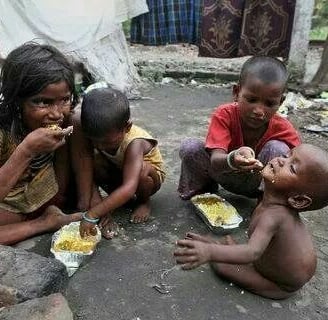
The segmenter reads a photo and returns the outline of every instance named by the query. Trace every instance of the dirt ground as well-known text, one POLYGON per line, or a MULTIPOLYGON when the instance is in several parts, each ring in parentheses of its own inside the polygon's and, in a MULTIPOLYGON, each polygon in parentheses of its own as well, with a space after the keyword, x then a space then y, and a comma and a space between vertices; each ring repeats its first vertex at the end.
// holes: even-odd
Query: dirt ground
MULTIPOLYGON (((258 319, 320 320, 328 319, 328 231, 327 209, 303 213, 304 221, 312 233, 318 256, 318 266, 314 278, 293 297, 283 301, 276 301, 256 296, 216 277, 207 265, 192 271, 183 271, 174 267, 175 263, 172 254, 177 239, 184 237, 185 233, 190 230, 217 238, 200 219, 189 201, 180 200, 176 191, 180 168, 178 152, 181 140, 187 137, 204 137, 207 129, 209 117, 215 106, 224 102, 231 101, 231 83, 216 85, 201 84, 190 80, 180 82, 168 80, 158 84, 145 78, 140 87, 142 99, 131 101, 132 118, 135 123, 145 128, 157 138, 167 169, 167 177, 161 189, 152 199, 152 214, 149 223, 134 225, 128 222, 130 212, 128 208, 120 209, 115 216, 121 227, 119 236, 109 241, 103 239, 91 259, 75 273, 69 282, 66 297, 76 320, 104 319, 123 320, 208 320, 212 319, 229 320, 233 319, 250 320, 258 319), (160 281, 163 272, 167 272, 165 280, 169 289, 169 293, 161 294, 153 287, 160 281)), ((300 130, 304 142, 312 143, 328 150, 327 137, 323 134, 312 133, 302 128, 309 124, 318 124, 319 116, 316 108, 306 109, 302 108, 289 112, 289 118, 300 130)), ((254 207, 254 201, 219 190, 220 194, 235 206, 245 220, 233 235, 239 242, 246 241, 246 232, 250 213, 254 207)), ((25 248, 44 255, 49 255, 51 235, 46 235, 25 242, 25 248)), ((232 70, 238 70, 241 64, 235 61, 232 70)), ((141 59, 151 60, 145 52, 141 59)), ((178 58, 174 58, 172 63, 178 62, 178 58)), ((180 66, 186 66, 183 60, 180 66)), ((160 60, 165 64, 167 60, 160 60)))
MULTIPOLYGON (((181 140, 187 137, 204 137, 207 128, 209 116, 215 106, 231 99, 231 87, 224 87, 188 85, 172 83, 164 85, 160 84, 144 85, 141 92, 144 99, 131 101, 132 118, 135 123, 145 128, 159 139, 159 144, 167 169, 167 178, 162 188, 152 199, 152 216, 150 222, 140 225, 133 225, 128 222, 129 209, 122 209, 115 217, 122 227, 119 236, 110 241, 102 240, 94 256, 71 278, 66 296, 77 320, 95 319, 136 320, 172 319, 176 320, 243 319, 261 319, 322 320, 328 318, 328 301, 327 297, 328 283, 328 239, 326 231, 328 227, 327 209, 304 213, 304 221, 311 230, 318 254, 318 267, 315 277, 292 298, 282 301, 274 301, 253 295, 216 277, 207 265, 192 271, 183 271, 176 268, 172 254, 177 239, 184 237, 185 232, 190 230, 218 238, 219 236, 212 233, 200 219, 189 201, 180 200, 176 192, 180 168, 178 151, 181 140), (169 293, 161 294, 152 287, 159 282, 163 272, 168 272, 165 280, 169 289, 169 293)), ((220 194, 233 204, 244 218, 242 225, 233 234, 238 241, 246 241, 246 232, 250 213, 255 205, 254 201, 225 192, 221 189, 220 194)), ((323 136, 302 132, 304 140, 327 148, 327 143, 323 136)), ((310 116, 302 110, 292 115, 294 123, 303 125, 310 116)))
MULTIPOLYGON (((252 320, 256 319, 323 320, 328 319, 328 241, 327 232, 328 226, 327 209, 303 213, 304 221, 312 233, 318 256, 318 266, 315 276, 293 297, 283 301, 276 301, 256 296, 216 277, 206 264, 193 271, 184 271, 174 268, 175 264, 172 254, 176 240, 183 237, 188 230, 218 238, 221 236, 213 234, 202 221, 189 201, 180 200, 176 191, 180 168, 178 151, 181 140, 187 137, 205 137, 209 116, 216 105, 231 100, 231 87, 225 86, 186 85, 174 83, 164 84, 147 84, 145 81, 140 91, 144 99, 131 101, 132 118, 135 123, 145 128, 157 138, 167 169, 167 177, 161 189, 152 199, 152 214, 149 223, 138 225, 129 224, 129 207, 118 210, 114 217, 121 227, 119 236, 109 241, 102 239, 95 253, 70 279, 67 291, 65 295, 74 314, 74 320, 106 319, 121 320, 207 320, 211 319, 229 320, 233 319, 252 320), (160 282, 163 272, 167 274, 165 281, 169 289, 169 293, 161 294, 152 287, 160 282)), ((240 227, 232 234, 239 242, 247 241, 246 232, 250 213, 254 207, 254 201, 225 192, 221 189, 219 193, 236 207, 244 220, 240 227)), ((50 257, 51 235, 45 235, 22 242, 19 247, 50 257)), ((290 114, 292 121, 296 124, 302 126, 315 119, 311 111, 303 109, 290 114)), ((326 137, 300 130, 304 140, 328 149, 326 137)))
MULTIPOLYGON (((298 128, 304 142, 313 144, 319 146, 324 149, 328 151, 328 133, 324 132, 318 133, 306 131, 303 127, 310 125, 319 124, 320 114, 320 110, 306 109, 301 109, 290 113, 288 118, 294 125, 294 126, 298 128)), ((327 108, 328 110, 328 103, 327 108)))
MULTIPOLYGON (((176 190, 180 169, 178 151, 181 140, 187 137, 204 137, 207 128, 209 116, 215 106, 231 99, 231 88, 199 85, 187 85, 172 83, 165 85, 159 84, 143 86, 142 93, 145 99, 131 102, 133 121, 146 129, 159 139, 159 143, 167 168, 167 178, 160 192, 154 196, 151 222, 141 225, 132 225, 127 222, 126 212, 117 216, 123 231, 118 237, 110 241, 103 240, 91 262, 75 274, 70 282, 67 297, 77 319, 124 319, 138 320, 169 319, 183 320, 216 319, 273 319, 322 320, 328 318, 327 279, 328 264, 327 209, 303 214, 304 220, 312 232, 314 241, 318 252, 318 267, 315 277, 295 296, 284 301, 275 301, 255 296, 216 277, 206 265, 192 271, 182 271, 174 268, 172 253, 176 239, 184 237, 186 231, 190 230, 215 237, 219 237, 210 232, 198 216, 189 201, 181 201, 177 195, 176 190), (166 281, 169 286, 169 294, 161 294, 153 288, 165 270, 169 272, 166 281)), ((233 236, 239 241, 246 241, 246 233, 249 215, 255 202, 220 190, 220 194, 233 204, 244 218, 244 222, 233 236)), ((302 131, 303 140, 322 146, 328 147, 324 137, 302 131)), ((301 110, 292 115, 292 121, 303 126, 310 116, 301 110)))

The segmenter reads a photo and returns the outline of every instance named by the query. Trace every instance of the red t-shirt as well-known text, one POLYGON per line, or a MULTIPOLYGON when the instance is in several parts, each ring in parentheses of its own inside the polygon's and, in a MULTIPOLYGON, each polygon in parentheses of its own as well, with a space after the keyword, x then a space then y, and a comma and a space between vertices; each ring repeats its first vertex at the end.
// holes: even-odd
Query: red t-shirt
MULTIPOLYGON (((240 120, 240 115, 239 108, 237 103, 230 103, 219 106, 212 115, 206 139, 205 147, 209 149, 224 149, 227 153, 240 147, 244 146, 242 130, 240 120)), ((300 136, 296 130, 288 120, 276 114, 270 119, 268 127, 266 131, 258 142, 254 150, 257 156, 265 143, 271 140, 278 140, 286 143, 291 149, 301 143, 300 136)))

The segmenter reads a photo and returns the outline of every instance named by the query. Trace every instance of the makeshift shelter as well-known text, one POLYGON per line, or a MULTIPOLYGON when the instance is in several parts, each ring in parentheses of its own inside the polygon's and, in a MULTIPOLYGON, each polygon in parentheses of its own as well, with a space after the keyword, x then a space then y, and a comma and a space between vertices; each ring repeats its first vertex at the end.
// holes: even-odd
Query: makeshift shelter
POLYGON ((126 20, 148 11, 146 0, 100 0, 96 2, 85 0, 49 0, 45 1, 29 0, 1 0, 0 5, 0 54, 4 59, 9 52, 18 46, 28 41, 33 41, 50 44, 55 46, 64 53, 83 63, 88 70, 92 73, 96 80, 105 80, 120 90, 130 93, 136 88, 139 78, 129 54, 125 37, 122 28, 121 23, 126 20))

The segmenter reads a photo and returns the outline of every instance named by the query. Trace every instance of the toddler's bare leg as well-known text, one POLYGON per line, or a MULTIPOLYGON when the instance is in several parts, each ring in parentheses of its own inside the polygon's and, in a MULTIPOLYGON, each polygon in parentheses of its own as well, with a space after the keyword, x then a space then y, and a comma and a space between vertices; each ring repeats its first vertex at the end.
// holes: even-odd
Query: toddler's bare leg
MULTIPOLYGON (((226 279, 247 290, 251 292, 268 298, 275 299, 283 299, 288 297, 292 295, 292 293, 283 290, 275 283, 263 277, 251 264, 247 265, 240 265, 220 263, 210 263, 212 269, 221 277, 226 279)), ((228 245, 234 245, 238 243, 229 235, 226 235, 222 243, 228 245)))
POLYGON ((220 263, 211 263, 211 267, 217 274, 219 276, 251 292, 264 297, 274 299, 284 299, 292 295, 294 293, 286 291, 282 289, 275 283, 265 278, 255 269, 253 265, 239 265, 220 263))
POLYGON ((131 218, 131 222, 136 223, 141 223, 147 221, 149 217, 151 211, 150 200, 150 196, 157 192, 160 188, 161 184, 160 179, 155 169, 148 162, 144 162, 142 171, 140 175, 140 179, 137 191, 136 193, 137 197, 137 204, 132 214, 131 218))
POLYGON ((0 211, 0 244, 9 245, 16 243, 36 235, 38 234, 55 231, 64 225, 68 224, 74 221, 79 221, 81 218, 81 214, 77 213, 68 215, 65 215, 58 207, 54 206, 48 206, 38 217, 30 220, 26 220, 30 216, 21 214, 21 215, 16 214, 5 211, 0 211), (7 218, 9 215, 13 215, 12 219, 7 218), (7 226, 10 224, 10 227, 7 226))

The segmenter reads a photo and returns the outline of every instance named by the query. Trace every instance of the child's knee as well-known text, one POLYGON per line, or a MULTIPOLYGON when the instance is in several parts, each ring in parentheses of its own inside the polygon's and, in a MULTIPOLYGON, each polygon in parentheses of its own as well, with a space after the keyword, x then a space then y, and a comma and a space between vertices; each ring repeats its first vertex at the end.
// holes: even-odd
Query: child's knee
POLYGON ((264 144, 262 150, 268 149, 275 150, 273 151, 279 154, 283 154, 287 153, 290 149, 286 143, 282 141, 276 140, 271 140, 264 144))
POLYGON ((140 174, 137 192, 137 194, 140 198, 140 196, 144 197, 148 197, 156 192, 160 189, 161 185, 160 177, 159 176, 155 168, 150 164, 146 162, 145 162, 142 170, 140 174))
POLYGON ((194 138, 188 138, 184 140, 181 143, 179 151, 179 155, 182 160, 190 159, 194 158, 194 156, 200 153, 205 151, 205 147, 204 142, 198 139, 194 138))
POLYGON ((284 142, 277 140, 271 140, 264 144, 264 145, 258 156, 258 159, 264 164, 265 164, 275 157, 278 157, 286 155, 290 150, 289 146, 284 142))

